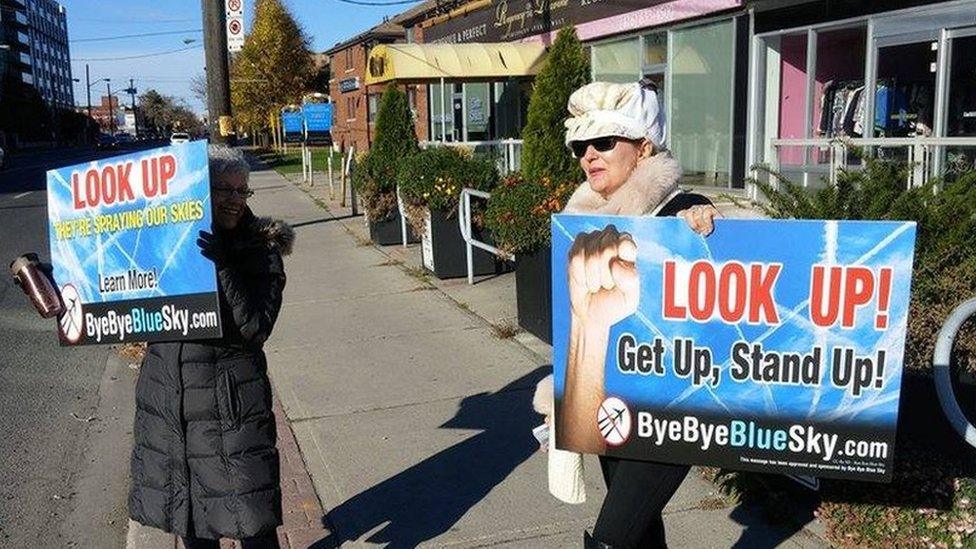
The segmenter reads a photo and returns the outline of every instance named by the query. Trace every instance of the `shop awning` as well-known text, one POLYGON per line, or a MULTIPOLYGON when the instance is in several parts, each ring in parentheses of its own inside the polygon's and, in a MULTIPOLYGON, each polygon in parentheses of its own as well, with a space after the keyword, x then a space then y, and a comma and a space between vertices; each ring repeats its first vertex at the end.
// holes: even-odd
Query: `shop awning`
POLYGON ((503 78, 536 75, 541 68, 546 54, 544 46, 530 43, 472 43, 468 44, 386 44, 374 46, 369 54, 366 84, 370 85, 393 81, 404 82, 428 82, 441 79, 462 80, 503 78))

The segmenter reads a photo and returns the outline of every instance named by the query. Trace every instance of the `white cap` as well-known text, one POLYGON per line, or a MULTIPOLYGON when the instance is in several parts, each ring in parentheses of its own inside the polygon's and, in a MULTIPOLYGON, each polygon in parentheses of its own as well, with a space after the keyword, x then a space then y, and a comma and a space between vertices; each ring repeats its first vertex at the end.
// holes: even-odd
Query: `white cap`
POLYGON ((609 136, 619 136, 634 140, 645 138, 652 142, 657 149, 664 148, 665 136, 665 124, 656 91, 642 87, 638 83, 626 84, 603 82, 592 82, 573 92, 568 103, 568 110, 572 116, 565 121, 566 133, 565 142, 582 141, 609 136))

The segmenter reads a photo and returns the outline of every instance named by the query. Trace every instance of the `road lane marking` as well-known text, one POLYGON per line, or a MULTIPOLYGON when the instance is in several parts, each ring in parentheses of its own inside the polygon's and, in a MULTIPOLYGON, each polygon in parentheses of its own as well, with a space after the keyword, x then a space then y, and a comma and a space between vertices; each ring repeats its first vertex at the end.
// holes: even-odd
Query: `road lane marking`
POLYGON ((14 200, 17 200, 32 193, 34 191, 27 191, 14 196, 14 200))

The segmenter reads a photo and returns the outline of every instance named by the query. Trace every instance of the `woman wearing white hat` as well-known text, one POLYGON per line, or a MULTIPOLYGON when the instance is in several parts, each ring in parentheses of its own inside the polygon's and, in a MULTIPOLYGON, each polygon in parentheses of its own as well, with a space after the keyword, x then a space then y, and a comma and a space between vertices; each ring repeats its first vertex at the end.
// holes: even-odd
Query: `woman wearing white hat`
MULTIPOLYGON (((684 217, 691 229, 706 236, 713 231, 713 219, 720 215, 707 198, 678 189, 682 169, 665 147, 665 128, 656 92, 640 85, 597 82, 584 86, 571 95, 568 106, 571 117, 565 122, 567 143, 587 177, 571 197, 564 211, 572 213, 638 216, 643 215, 684 217)), ((639 286, 636 259, 637 246, 631 237, 611 226, 601 231, 578 235, 570 251, 568 278, 572 313, 565 389, 555 430, 563 443, 590 453, 603 453, 606 443, 594 420, 605 397, 603 381, 605 352, 611 326, 636 312, 639 300, 639 286)), ((608 492, 592 534, 584 533, 585 548, 666 547, 661 511, 686 476, 689 466, 605 457, 599 458, 608 492)), ((550 491, 563 501, 578 502, 585 498, 582 482, 582 456, 550 449, 550 491)), ((549 377, 540 384, 534 401, 537 411, 552 416, 552 381, 549 377)))

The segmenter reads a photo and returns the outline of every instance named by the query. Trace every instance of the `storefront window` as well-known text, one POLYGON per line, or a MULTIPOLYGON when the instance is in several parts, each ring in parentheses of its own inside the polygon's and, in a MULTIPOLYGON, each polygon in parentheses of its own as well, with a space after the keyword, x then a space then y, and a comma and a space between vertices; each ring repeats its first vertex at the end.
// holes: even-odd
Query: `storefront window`
MULTIPOLYGON (((799 34, 783 36, 780 42, 779 98, 778 137, 784 139, 807 138, 805 125, 807 76, 807 33, 799 34)), ((779 149, 779 163, 784 164, 803 164, 806 150, 801 147, 784 147, 779 149)))
POLYGON ((465 103, 465 132, 467 141, 481 141, 490 139, 489 128, 491 105, 489 83, 468 83, 464 85, 465 103))
POLYGON ((636 82, 639 78, 642 70, 641 53, 638 36, 633 38, 592 46, 592 61, 593 81, 600 81, 624 83, 636 82))
POLYGON ((670 140, 671 148, 684 169, 686 181, 691 184, 728 186, 731 149, 733 55, 734 49, 734 25, 731 20, 718 23, 674 31, 672 35, 672 49, 670 53, 671 93, 670 140))
MULTIPOLYGON (((446 97, 443 103, 443 117, 442 114, 442 103, 443 91, 441 83, 428 85, 428 93, 429 103, 428 110, 430 118, 430 140, 435 141, 441 141, 444 130, 443 120, 450 119, 451 106, 449 101, 446 97)), ((446 133, 450 134, 450 130, 446 133)))
POLYGON ((524 84, 517 80, 510 80, 505 82, 494 83, 494 112, 495 138, 502 139, 520 138, 522 128, 524 124, 524 111, 523 104, 527 104, 528 96, 523 97, 524 84))
POLYGON ((858 27, 817 33, 816 68, 815 74, 812 128, 814 137, 863 137, 870 129, 865 126, 865 107, 866 103, 864 75, 866 40, 866 28, 858 27))
POLYGON ((368 123, 375 123, 376 116, 378 112, 378 108, 380 95, 378 94, 369 94, 368 99, 368 123))
POLYGON ((667 44, 667 32, 659 32, 642 36, 643 48, 643 61, 642 74, 643 78, 653 83, 657 89, 659 97, 662 101, 662 107, 666 112, 667 106, 663 100, 666 96, 667 44))
POLYGON ((875 130, 877 135, 885 137, 928 136, 932 135, 936 78, 937 50, 931 41, 880 47, 878 51, 878 62, 875 115, 875 130))
POLYGON ((643 68, 645 73, 655 71, 662 65, 667 63, 667 32, 659 32, 643 36, 643 68))
MULTIPOLYGON (((949 82, 949 98, 946 125, 946 135, 950 137, 976 137, 976 35, 952 39, 951 60, 952 65, 949 82)), ((976 168, 976 147, 950 147, 947 152, 946 175, 952 177, 976 168)))

